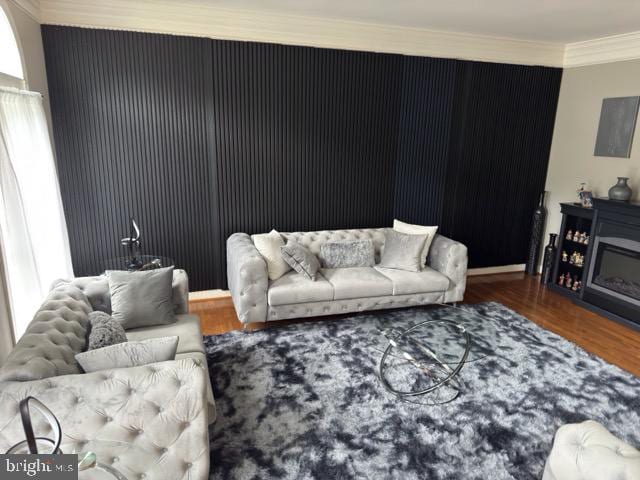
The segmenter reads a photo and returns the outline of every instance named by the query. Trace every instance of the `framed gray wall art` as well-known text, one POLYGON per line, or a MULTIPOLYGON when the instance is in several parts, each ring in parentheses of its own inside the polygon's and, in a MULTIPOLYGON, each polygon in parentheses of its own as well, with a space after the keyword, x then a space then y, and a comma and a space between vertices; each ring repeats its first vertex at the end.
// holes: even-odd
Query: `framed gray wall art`
POLYGON ((618 157, 629 158, 631 153, 631 149, 640 101, 640 96, 608 98, 603 99, 598 131, 597 136, 594 154, 595 156, 618 157))

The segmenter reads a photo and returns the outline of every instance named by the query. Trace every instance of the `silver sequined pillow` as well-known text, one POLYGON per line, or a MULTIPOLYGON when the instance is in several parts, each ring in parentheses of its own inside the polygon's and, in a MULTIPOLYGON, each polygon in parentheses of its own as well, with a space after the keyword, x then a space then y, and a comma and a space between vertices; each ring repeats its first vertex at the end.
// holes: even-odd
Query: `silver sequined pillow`
POLYGON ((122 325, 108 314, 101 311, 94 311, 88 314, 90 325, 90 331, 88 339, 88 346, 87 350, 92 350, 116 344, 122 343, 127 341, 126 333, 122 325))
POLYGON ((422 270, 422 264, 421 257, 424 245, 428 237, 427 235, 422 235, 404 234, 388 228, 385 233, 385 242, 381 260, 378 266, 386 268, 418 272, 422 270))
POLYGON ((321 263, 324 268, 372 267, 375 263, 375 255, 373 243, 371 239, 365 239, 361 240, 340 240, 326 243, 321 246, 319 258, 321 263))

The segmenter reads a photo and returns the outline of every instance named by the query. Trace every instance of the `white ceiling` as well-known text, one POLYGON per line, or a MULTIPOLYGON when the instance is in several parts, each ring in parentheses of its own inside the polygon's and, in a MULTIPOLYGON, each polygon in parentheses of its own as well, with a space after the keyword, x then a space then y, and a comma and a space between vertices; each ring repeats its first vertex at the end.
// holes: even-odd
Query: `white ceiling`
POLYGON ((197 0, 202 3, 213 6, 274 14, 286 14, 407 27, 492 36, 543 42, 570 43, 636 31, 640 31, 640 0, 197 0))
POLYGON ((640 59, 640 0, 179 0, 8 0, 17 4, 40 23, 83 27, 141 31, 223 39, 309 46, 494 62, 571 68, 605 63, 640 59))

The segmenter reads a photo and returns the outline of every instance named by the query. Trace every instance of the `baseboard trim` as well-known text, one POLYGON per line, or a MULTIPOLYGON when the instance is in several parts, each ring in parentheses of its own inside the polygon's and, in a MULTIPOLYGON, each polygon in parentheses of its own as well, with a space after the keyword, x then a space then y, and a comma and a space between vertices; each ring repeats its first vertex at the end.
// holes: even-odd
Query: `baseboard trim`
POLYGON ((490 267, 478 268, 473 268, 468 270, 468 276, 486 275, 503 273, 522 272, 525 270, 525 264, 513 264, 515 265, 510 265, 490 267))
POLYGON ((211 300, 211 299, 229 297, 230 293, 228 290, 217 289, 213 290, 209 290, 189 292, 189 301, 192 302, 211 300))

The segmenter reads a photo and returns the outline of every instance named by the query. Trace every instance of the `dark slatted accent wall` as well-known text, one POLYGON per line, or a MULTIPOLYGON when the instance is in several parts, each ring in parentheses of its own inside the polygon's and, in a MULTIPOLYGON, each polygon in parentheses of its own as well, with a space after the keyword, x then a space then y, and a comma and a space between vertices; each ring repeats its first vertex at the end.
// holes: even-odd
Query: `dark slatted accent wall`
POLYGON ((561 76, 561 69, 472 62, 458 62, 457 92, 454 110, 442 226, 442 232, 468 244, 471 267, 480 267, 524 263, 531 232, 532 213, 544 188, 561 76))
POLYGON ((544 184, 561 73, 559 69, 493 64, 360 52, 201 39, 141 33, 42 26, 59 173, 76 275, 99 274, 106 258, 124 254, 118 240, 126 233, 129 215, 137 217, 143 229, 145 251, 175 258, 177 265, 189 271, 192 290, 226 287, 225 240, 233 231, 264 232, 274 228, 285 231, 390 225, 394 216, 413 223, 440 224, 442 232, 469 245, 472 267, 525 262, 531 215, 544 184))
POLYGON ((61 190, 69 232, 75 275, 96 274, 104 268, 104 259, 125 253, 118 240, 128 233, 128 217, 133 215, 143 228, 143 249, 148 252, 164 254, 175 259, 177 265, 188 270, 192 288, 212 287, 211 273, 216 267, 215 251, 220 251, 212 215, 216 192, 207 146, 207 106, 211 96, 211 66, 210 41, 203 39, 113 31, 44 26, 43 32, 61 190))
POLYGON ((396 164, 395 217, 406 222, 427 225, 440 225, 444 201, 449 150, 449 143, 453 101, 455 96, 457 60, 418 57, 405 57, 403 64, 402 102, 399 129, 398 150, 396 164))
POLYGON ((389 225, 393 217, 394 159, 396 153, 402 56, 238 42, 213 41, 214 136, 215 140, 214 157, 220 182, 219 201, 221 207, 220 241, 237 231, 259 233, 275 228, 281 231, 292 231, 389 225))

